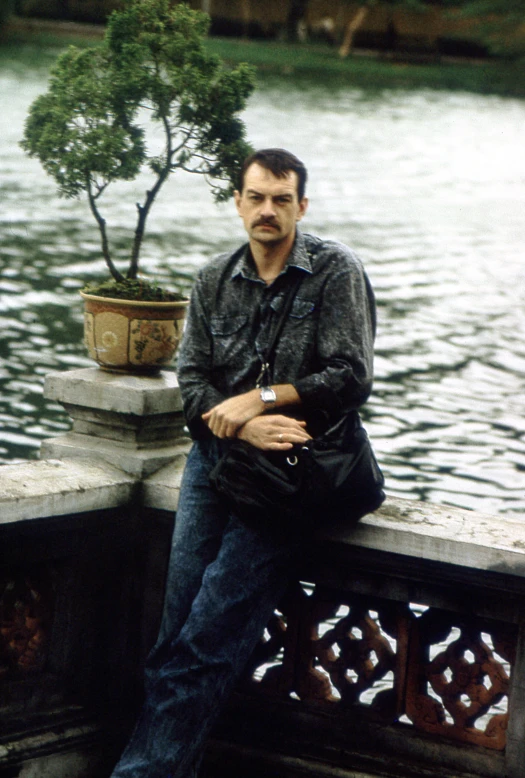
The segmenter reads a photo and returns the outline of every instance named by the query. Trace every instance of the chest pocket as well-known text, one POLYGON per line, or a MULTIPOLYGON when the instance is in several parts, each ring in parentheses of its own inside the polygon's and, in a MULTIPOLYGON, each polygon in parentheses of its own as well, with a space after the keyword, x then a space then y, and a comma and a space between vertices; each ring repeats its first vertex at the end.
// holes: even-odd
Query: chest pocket
POLYGON ((247 324, 248 318, 246 314, 236 314, 232 315, 215 315, 211 317, 210 324, 210 328, 213 338, 213 360, 214 366, 218 367, 227 363, 233 364, 237 356, 246 354, 246 335, 243 331, 247 324))
MULTIPOLYGON (((310 300, 296 296, 293 301, 291 310, 288 316, 293 320, 303 319, 312 313, 315 308, 315 303, 310 300)), ((283 295, 279 295, 272 301, 271 306, 275 312, 280 313, 283 303, 283 295)))
POLYGON ((296 297, 293 302, 291 310, 289 314, 291 318, 298 319, 303 319, 314 311, 315 307, 315 303, 310 300, 305 299, 296 297))

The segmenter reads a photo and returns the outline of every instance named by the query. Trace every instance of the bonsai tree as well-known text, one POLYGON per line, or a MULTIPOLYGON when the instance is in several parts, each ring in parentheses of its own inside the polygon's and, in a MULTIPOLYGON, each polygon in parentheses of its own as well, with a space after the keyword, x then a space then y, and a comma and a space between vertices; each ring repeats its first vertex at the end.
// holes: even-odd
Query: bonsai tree
POLYGON ((125 0, 122 9, 110 15, 103 44, 86 49, 70 48, 59 57, 52 71, 48 91, 36 99, 30 108, 21 145, 30 156, 38 158, 46 171, 55 179, 60 195, 69 198, 85 194, 99 229, 102 253, 113 279, 97 287, 97 294, 124 298, 166 299, 164 291, 138 280, 139 260, 148 215, 164 183, 178 169, 204 175, 217 202, 228 198, 233 190, 239 166, 250 149, 245 140, 245 127, 239 115, 254 87, 253 70, 245 65, 229 70, 204 48, 204 38, 208 31, 209 16, 182 3, 172 7, 169 0, 125 0), (151 186, 137 206, 135 231, 130 242, 129 264, 125 273, 120 272, 113 259, 100 203, 109 185, 116 180, 134 180, 143 170, 149 170, 151 186), (148 130, 161 130, 163 149, 150 148, 148 130))

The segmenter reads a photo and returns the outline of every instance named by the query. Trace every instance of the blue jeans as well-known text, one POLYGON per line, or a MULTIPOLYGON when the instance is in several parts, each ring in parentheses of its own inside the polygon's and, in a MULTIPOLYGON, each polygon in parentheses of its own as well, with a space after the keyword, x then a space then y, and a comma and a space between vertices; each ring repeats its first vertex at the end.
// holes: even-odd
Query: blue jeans
POLYGON ((209 472, 223 452, 226 443, 215 440, 194 443, 187 460, 176 517, 166 589, 163 617, 157 642, 147 659, 145 677, 145 703, 133 734, 111 778, 189 778, 196 775, 204 743, 224 703, 242 672, 289 581, 295 553, 296 542, 249 528, 228 512, 209 483, 209 472))

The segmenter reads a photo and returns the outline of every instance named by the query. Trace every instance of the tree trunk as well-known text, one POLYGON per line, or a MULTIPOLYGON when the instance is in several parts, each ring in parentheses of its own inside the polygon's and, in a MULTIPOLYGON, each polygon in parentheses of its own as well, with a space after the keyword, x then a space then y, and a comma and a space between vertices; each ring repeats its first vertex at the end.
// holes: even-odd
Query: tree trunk
POLYGON ((60 19, 69 19, 70 15, 69 0, 59 0, 58 5, 58 13, 60 19))
POLYGON ((206 13, 211 16, 212 10, 212 0, 202 0, 202 4, 201 7, 202 11, 206 13))
POLYGON ((370 6, 366 5, 359 8, 354 16, 349 22, 346 27, 343 41, 339 51, 339 57, 346 58, 352 49, 355 35, 364 22, 370 10, 370 6))
POLYGON ((242 0, 242 15, 243 35, 245 38, 249 37, 249 32, 251 21, 251 11, 250 0, 242 0))
POLYGON ((288 14, 286 22, 286 33, 288 41, 293 42, 298 40, 298 27, 299 23, 305 16, 309 0, 291 0, 288 14))

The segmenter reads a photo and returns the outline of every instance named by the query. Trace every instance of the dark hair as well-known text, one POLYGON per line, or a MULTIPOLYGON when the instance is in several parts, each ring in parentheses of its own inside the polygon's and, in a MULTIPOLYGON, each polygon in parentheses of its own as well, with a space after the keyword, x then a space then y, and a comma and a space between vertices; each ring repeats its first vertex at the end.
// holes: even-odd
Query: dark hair
POLYGON ((298 178, 297 192, 299 202, 304 198, 307 178, 307 171, 303 163, 293 154, 283 149, 276 148, 258 150, 245 159, 240 173, 238 191, 242 193, 246 171, 252 164, 256 163, 270 171, 275 176, 279 178, 284 178, 289 171, 296 172, 298 178))

